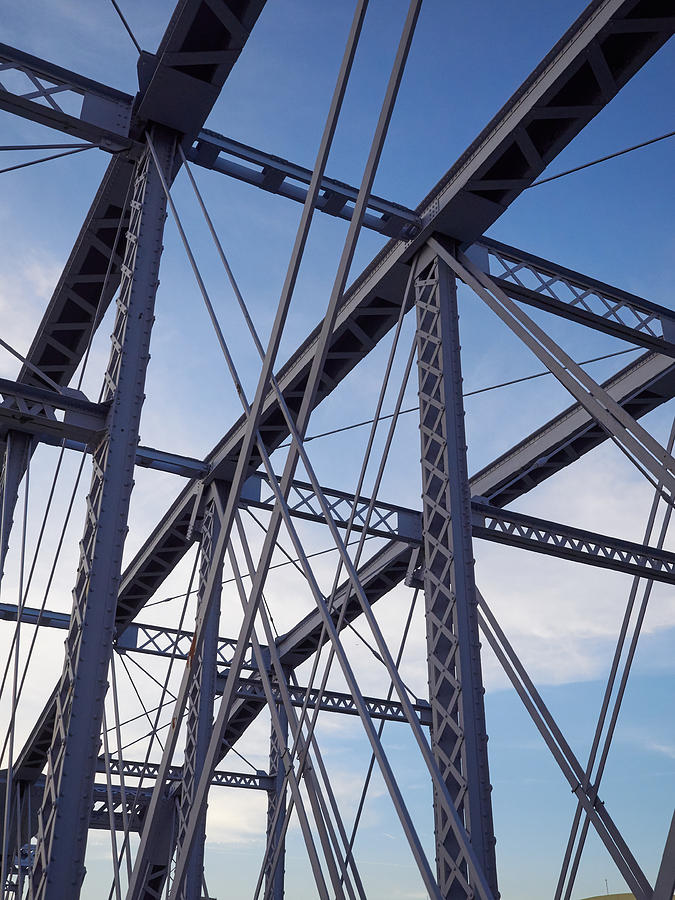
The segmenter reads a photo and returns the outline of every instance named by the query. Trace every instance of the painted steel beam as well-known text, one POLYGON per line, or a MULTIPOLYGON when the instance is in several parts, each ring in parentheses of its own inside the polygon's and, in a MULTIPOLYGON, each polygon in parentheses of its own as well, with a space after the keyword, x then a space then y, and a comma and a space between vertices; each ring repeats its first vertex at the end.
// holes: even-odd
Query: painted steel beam
MULTIPOLYGON (((202 167, 220 172, 236 179, 303 204, 311 178, 311 170, 211 131, 203 129, 186 155, 189 160, 202 167)), ((416 236, 422 222, 415 212, 399 204, 371 195, 362 225, 389 237, 406 239, 416 236)), ((325 175, 321 182, 321 193, 315 208, 321 212, 347 220, 351 218, 359 189, 325 175)))
MULTIPOLYGON (((549 554, 641 575, 648 571, 654 579, 670 582, 673 576, 669 554, 621 540, 520 514, 513 514, 474 499, 472 506, 475 536, 549 554)), ((52 428, 55 436, 84 437, 88 441, 101 437, 110 404, 93 404, 76 391, 61 394, 0 379, 0 394, 15 401, 12 407, 0 406, 0 437, 8 427, 33 434, 52 428), (56 409, 67 412, 63 422, 56 419, 56 409)), ((367 531, 369 535, 420 544, 422 532, 421 517, 419 511, 378 500, 374 505, 367 531)), ((309 521, 326 523, 316 496, 310 483, 294 480, 287 500, 291 514, 309 521)), ((138 447, 137 464, 190 475, 201 465, 199 461, 138 447)), ((246 481, 241 503, 270 511, 274 504, 274 493, 265 475, 257 472, 246 481)), ((154 629, 150 626, 130 626, 118 638, 118 648, 141 649, 128 642, 141 640, 146 652, 154 652, 156 640, 165 640, 171 629, 154 629)), ((354 498, 354 494, 323 487, 324 495, 329 502, 333 520, 339 527, 347 527, 354 498)), ((366 513, 372 502, 369 497, 359 497, 352 526, 357 531, 364 529, 366 513)), ((176 632, 179 640, 190 633, 176 632)))
MULTIPOLYGON (((33 436, 37 441, 50 444, 59 444, 64 440, 66 448, 82 452, 92 452, 107 427, 110 410, 110 402, 94 403, 88 400, 82 392, 66 387, 61 393, 48 389, 0 378, 0 394, 4 399, 0 406, 0 442, 6 439, 7 433, 11 431, 33 436)), ((136 452, 136 465, 190 478, 204 477, 209 472, 201 460, 140 445, 136 452)))
MULTIPOLYGON (((456 281, 450 269, 438 256, 421 264, 414 282, 415 295, 421 478, 422 485, 425 624, 429 693, 432 715, 431 740, 434 756, 456 812, 465 827, 492 897, 498 897, 495 845, 488 758, 472 540, 471 503, 467 467, 456 281)), ((434 791, 434 827, 437 877, 442 897, 457 900, 475 897, 475 876, 467 858, 466 846, 451 824, 437 787, 434 791)))
MULTIPOLYGON (((120 269, 126 229, 129 219, 126 201, 133 171, 133 160, 119 153, 110 162, 82 226, 27 354, 28 361, 58 384, 65 386, 70 382, 85 353, 93 332, 101 320, 120 284, 120 269)), ((24 365, 17 379, 23 383, 44 387, 48 386, 32 371, 24 365)))
MULTIPOLYGON (((313 688, 309 693, 309 706, 329 712, 336 712, 354 716, 360 715, 351 694, 326 690, 322 693, 313 688)), ((372 719, 400 722, 407 722, 401 703, 380 698, 365 697, 366 703, 372 719)), ((265 696, 262 685, 259 680, 252 678, 242 678, 236 690, 236 696, 241 699, 248 700, 252 698, 265 703, 265 696)), ((302 708, 308 688, 301 686, 289 685, 288 690, 292 705, 298 708, 302 708)), ((431 712, 428 702, 418 699, 413 705, 422 725, 431 725, 431 712)), ((217 690, 222 689, 227 672, 220 672, 217 690)), ((274 695, 280 702, 281 696, 278 688, 274 687, 274 695)))
POLYGON ((675 312, 664 307, 550 261, 491 239, 484 238, 471 247, 467 255, 476 264, 511 298, 580 323, 623 340, 669 356, 675 356, 675 312))
MULTIPOLYGON (((273 789, 272 780, 268 774, 262 771, 256 773, 215 770, 212 779, 212 784, 216 786, 251 789, 267 791, 273 789)), ((111 775, 129 778, 138 778, 143 780, 156 779, 159 768, 159 763, 123 759, 121 763, 117 758, 110 758, 110 769, 111 775)), ((167 776, 168 780, 178 782, 182 779, 182 767, 176 766, 170 768, 167 776)), ((100 757, 97 763, 97 772, 105 774, 105 761, 100 757)), ((130 789, 133 790, 133 784, 130 789)))
POLYGON ((134 97, 4 44, 0 44, 0 109, 61 131, 112 152, 130 149, 135 143, 128 137, 134 97))
MULTIPOLYGON (((359 577, 369 602, 374 603, 391 590, 393 586, 403 580, 409 564, 411 549, 408 545, 398 542, 393 542, 359 568, 359 577)), ((280 636, 277 643, 282 664, 290 669, 294 669, 310 658, 328 639, 323 629, 321 614, 315 609, 284 635, 280 636)), ((221 757, 226 755, 229 749, 240 737, 266 705, 264 701, 252 695, 244 699, 239 697, 235 700, 221 750, 221 757)), ((337 590, 332 610, 332 616, 336 624, 343 613, 342 629, 346 627, 361 613, 361 606, 348 581, 337 590)))
MULTIPOLYGON (((85 96, 82 111, 96 110, 98 104, 115 101, 130 110, 124 132, 140 139, 148 121, 162 122, 185 134, 188 145, 204 123, 266 0, 221 1, 217 5, 201 0, 179 0, 156 55, 144 53, 139 61, 140 92, 135 98, 2 45, 0 53, 20 65, 24 81, 38 81, 49 73, 74 87, 79 96, 85 96), (180 122, 173 121, 182 109, 180 122), (200 53, 200 45, 211 49, 200 53)), ((110 163, 31 346, 28 360, 61 385, 68 384, 84 353, 93 329, 97 327, 119 284, 120 255, 116 245, 123 238, 128 214, 123 210, 133 168, 133 159, 119 153, 110 163)), ((48 115, 51 107, 25 100, 33 104, 35 115, 48 115)), ((19 380, 37 384, 36 377, 28 370, 22 370, 19 380)), ((49 120, 50 127, 59 127, 58 122, 49 120)), ((87 134, 74 132, 85 139, 92 139, 87 134)))
POLYGON ((187 143, 192 141, 203 126, 226 80, 239 57, 267 0, 179 0, 155 54, 142 52, 138 65, 140 89, 135 114, 139 122, 157 122, 185 135, 187 143))
POLYGON ((502 510, 474 501, 472 507, 474 536, 515 547, 631 574, 671 584, 675 583, 675 553, 566 526, 518 513, 502 510))
MULTIPOLYGON (((421 543, 421 520, 419 511, 377 500, 374 505, 366 529, 366 517, 372 500, 368 497, 359 496, 351 526, 357 533, 365 529, 370 536, 402 540, 417 544, 421 543)), ((311 484, 297 479, 292 482, 287 501, 290 513, 296 517, 319 523, 326 523, 316 494, 311 484)), ((274 492, 266 475, 258 472, 248 477, 241 495, 242 505, 255 507, 270 511, 274 506, 274 492)), ((322 487, 323 492, 329 504, 332 520, 340 527, 347 527, 355 497, 348 492, 322 487)))
POLYGON ((104 432, 110 407, 109 403, 91 403, 81 392, 67 389, 61 394, 54 391, 10 381, 6 379, 0 379, 0 395, 3 399, 0 408, 0 440, 5 441, 9 431, 19 431, 33 436, 42 442, 57 443, 64 439, 96 444, 104 432))
MULTIPOLYGON (((211 782, 212 786, 253 790, 269 792, 273 790, 273 778, 265 772, 249 773, 215 770, 211 782)), ((130 831, 140 832, 152 792, 152 787, 142 787, 126 782, 125 797, 130 831)), ((92 804, 88 827, 95 830, 110 830, 110 820, 108 786, 106 782, 95 782, 93 787, 92 804)), ((146 782, 156 779, 158 764, 123 760, 121 766, 118 759, 110 758, 110 773, 112 777, 139 778, 146 782)), ((114 783, 110 786, 113 803, 113 813, 116 830, 123 832, 122 804, 123 800, 120 784, 114 783)), ((41 794, 45 785, 45 776, 40 776, 31 786, 32 826, 29 833, 34 833, 41 794)), ((182 776, 182 767, 172 767, 167 779, 178 784, 182 776)), ((99 758, 96 768, 98 773, 106 775, 105 760, 99 758)), ((0 774, 0 793, 5 790, 7 773, 4 769, 0 774)))

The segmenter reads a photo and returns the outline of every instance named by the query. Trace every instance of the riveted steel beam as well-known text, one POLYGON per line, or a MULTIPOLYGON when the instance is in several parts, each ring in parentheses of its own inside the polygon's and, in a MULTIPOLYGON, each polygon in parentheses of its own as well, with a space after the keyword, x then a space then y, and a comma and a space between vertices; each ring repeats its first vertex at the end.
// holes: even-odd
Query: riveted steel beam
MULTIPOLYGON (((244 182, 300 203, 304 203, 311 178, 311 170, 211 131, 203 129, 187 153, 187 158, 201 167, 217 171, 244 182)), ((363 219, 363 226, 389 237, 405 239, 415 236, 421 225, 421 220, 415 212, 399 204, 371 195, 363 219)), ((358 192, 357 188, 340 181, 324 176, 321 180, 321 194, 315 207, 318 211, 347 220, 351 219, 358 192)))
POLYGON ((0 109, 29 119, 114 152, 131 148, 134 142, 128 137, 134 97, 4 44, 0 44, 0 109))

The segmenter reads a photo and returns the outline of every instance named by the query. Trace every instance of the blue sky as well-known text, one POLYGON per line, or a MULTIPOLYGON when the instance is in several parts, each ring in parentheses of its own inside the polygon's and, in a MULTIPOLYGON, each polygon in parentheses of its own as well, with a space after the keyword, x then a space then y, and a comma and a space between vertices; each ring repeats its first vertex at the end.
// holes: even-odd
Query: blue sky
MULTIPOLYGON (((375 187, 377 194, 414 207, 583 9, 578 0, 465 4, 425 0, 375 187)), ((490 235, 672 307, 674 243, 672 227, 672 143, 662 143, 525 193, 490 231, 490 235)), ((477 542, 477 581, 581 759, 588 749, 630 577, 477 542)), ((352 1, 270 0, 207 125, 236 139, 311 167, 353 9, 352 1)), ((484 661, 500 886, 504 898, 531 900, 552 893, 573 808, 569 789, 491 656, 484 661)), ((241 411, 173 226, 168 222, 141 434, 142 443, 196 456, 206 453, 241 411)), ((672 722, 674 603, 672 589, 656 586, 601 793, 648 876, 654 878, 672 811, 675 780, 675 732, 672 722)), ((0 199, 0 312, 3 338, 25 352, 109 157, 92 151, 2 176, 0 199)), ((301 207, 209 172, 195 172, 257 326, 265 336, 271 325, 301 207)), ((136 89, 134 49, 109 3, 31 1, 1 11, 2 41, 133 94, 136 89)), ((640 541, 650 502, 650 488, 614 448, 602 447, 517 502, 523 511, 640 541)), ((407 4, 403 0, 373 0, 327 174, 358 184, 407 4)), ((672 46, 664 48, 551 166, 555 173, 673 129, 673 108, 664 91, 675 75, 672 46)), ((569 403, 565 391, 550 377, 467 399, 468 468, 474 472, 569 403)), ((207 882, 213 896, 249 897, 263 849, 264 797, 240 791, 211 798, 207 882)), ((376 781, 356 850, 370 897, 410 898, 425 895, 382 784, 376 781)), ((465 388, 469 390, 541 370, 539 362, 463 287, 460 302, 465 388)), ((280 357, 287 357, 317 322, 325 306, 346 229, 345 222, 316 216, 280 357)), ((257 380, 257 365, 183 175, 173 190, 249 392, 257 380)), ((367 418, 375 405, 389 343, 387 339, 315 413, 309 434, 367 418)), ((319 720, 326 760, 349 823, 368 757, 358 720, 319 720)), ((396 726, 388 724, 384 739, 420 832, 431 852, 430 791, 412 741, 396 726)), ((402 418, 380 496, 419 507, 419 438, 414 414, 402 418)), ((130 558, 182 485, 170 476, 140 470, 137 475, 126 555, 130 558)), ((349 490, 355 482, 366 435, 364 429, 309 443, 312 460, 325 484, 349 490)), ((53 631, 38 637, 40 670, 30 677, 19 729, 25 734, 61 667, 62 635, 53 631)), ((85 499, 81 487, 48 603, 49 608, 69 610, 85 499)), ((618 340, 539 314, 535 316, 577 360, 625 348, 618 340)), ((599 842, 590 836, 574 898, 623 889, 623 882, 599 842)), ((299 577, 281 568, 267 592, 280 631, 312 606, 299 577)), ((151 0, 125 8, 142 47, 154 51, 171 11, 171 3, 151 0)), ((34 456, 27 543, 31 549, 56 460, 54 449, 43 448, 34 456)), ((403 667, 405 679, 423 696, 426 687, 423 622, 418 614, 403 667)), ((288 897, 312 897, 302 843, 296 828, 289 838, 288 897)), ((344 639, 368 693, 385 694, 388 684, 376 660, 353 638, 344 639)), ((3 144, 60 140, 56 133, 2 113, 3 144)), ((386 635, 397 642, 411 593, 401 587, 376 610, 386 635)), ((84 381, 86 393, 97 396, 112 323, 108 316, 99 332, 84 381)), ((29 605, 40 605, 61 511, 38 562, 29 605)), ((240 749, 256 766, 265 767, 267 723, 260 721, 240 749)), ((109 838, 100 832, 89 842, 88 869, 106 878, 109 838)), ((239 620, 237 596, 225 590, 221 633, 235 633, 239 620)), ((352 275, 368 262, 383 241, 369 232, 360 239, 352 275)), ((180 604, 170 601, 143 613, 142 621, 175 624, 180 604)), ((671 403, 644 421, 665 442, 672 417, 671 403)), ((17 544, 15 540, 1 599, 16 602, 17 544)), ((184 591, 191 558, 168 581, 157 599, 184 591)), ((57 497, 65 505, 79 461, 67 457, 57 497)), ((311 550, 329 546, 328 535, 310 525, 302 532, 311 550)), ((321 583, 330 584, 334 563, 329 555, 316 565, 321 583)), ((121 673, 125 709, 135 715, 139 705, 121 673)), ((139 689, 151 700, 156 694, 152 682, 135 669, 139 689)), ((611 361, 589 369, 599 380, 623 363, 611 361)), ((3 354, 0 375, 16 377, 16 362, 3 354)), ((407 355, 413 322, 405 325, 399 357, 407 355)), ((391 408, 402 370, 399 358, 387 408, 391 408)), ((415 405, 416 384, 409 384, 407 406, 415 405)), ((5 153, 5 166, 27 158, 5 153)), ((11 630, 6 622, 0 636, 4 648, 11 630)), ((162 663, 142 660, 158 676, 162 663)), ((137 738, 145 731, 139 722, 128 733, 137 738)), ((82 896, 99 896, 90 883, 82 896)))

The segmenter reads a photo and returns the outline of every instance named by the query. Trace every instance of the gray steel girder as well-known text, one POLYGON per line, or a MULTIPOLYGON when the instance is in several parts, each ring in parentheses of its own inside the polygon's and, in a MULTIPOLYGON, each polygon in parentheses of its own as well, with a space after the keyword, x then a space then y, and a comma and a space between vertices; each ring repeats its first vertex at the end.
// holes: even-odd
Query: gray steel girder
POLYGON ((652 302, 529 253, 488 238, 483 238, 471 247, 467 255, 511 298, 580 323, 634 344, 675 357, 675 312, 652 302))
MULTIPOLYGON (((269 192, 280 195, 300 203, 304 203, 311 178, 311 170, 211 131, 203 129, 186 155, 189 160, 202 167, 223 173, 269 192)), ((390 237, 405 239, 415 236, 422 222, 416 213, 399 204, 371 195, 368 201, 368 210, 363 217, 363 226, 390 237)), ((321 181, 321 194, 315 210, 348 220, 352 215, 358 189, 343 182, 324 176, 321 181)))
MULTIPOLYGON (((270 777, 264 772, 260 771, 256 773, 215 770, 212 779, 212 785, 217 786, 263 790, 271 790, 273 786, 270 777)), ((156 779, 159 763, 123 759, 121 765, 119 760, 113 757, 110 761, 110 774, 114 776, 123 776, 127 778, 156 779)), ((179 782, 182 778, 182 767, 176 766, 169 769, 167 780, 179 782)), ((105 775, 106 769, 104 760, 99 758, 97 765, 97 772, 105 775)))
MULTIPOLYGON (((431 743, 437 764, 494 897, 498 897, 497 876, 485 718, 472 541, 471 502, 467 469, 456 282, 450 268, 437 256, 425 264, 415 279, 416 331, 423 514, 423 577, 429 694, 432 712, 431 743)), ((435 786, 434 793, 434 814, 437 878, 444 899, 455 900, 475 897, 474 877, 465 848, 454 832, 435 786)))
POLYGON ((59 130, 112 152, 130 148, 133 143, 128 136, 134 97, 1 43, 0 45, 0 108, 9 112, 59 130), (74 102, 81 105, 76 116, 66 111, 74 102))

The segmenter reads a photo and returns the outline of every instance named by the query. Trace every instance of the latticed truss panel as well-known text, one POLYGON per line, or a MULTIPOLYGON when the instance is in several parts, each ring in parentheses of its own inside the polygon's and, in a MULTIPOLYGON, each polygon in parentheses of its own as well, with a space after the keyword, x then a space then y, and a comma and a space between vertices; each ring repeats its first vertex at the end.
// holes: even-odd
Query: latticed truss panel
MULTIPOLYGON (((430 699, 432 712, 432 746, 445 782, 495 894, 496 870, 483 698, 471 537, 471 509, 467 470, 455 281, 446 265, 436 257, 415 279, 422 480, 424 567, 424 582, 430 699)), ((436 796, 436 847, 439 882, 444 897, 455 898, 473 896, 465 851, 457 839, 446 814, 436 796)))

